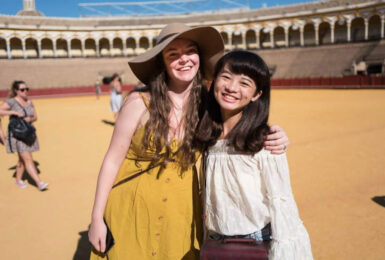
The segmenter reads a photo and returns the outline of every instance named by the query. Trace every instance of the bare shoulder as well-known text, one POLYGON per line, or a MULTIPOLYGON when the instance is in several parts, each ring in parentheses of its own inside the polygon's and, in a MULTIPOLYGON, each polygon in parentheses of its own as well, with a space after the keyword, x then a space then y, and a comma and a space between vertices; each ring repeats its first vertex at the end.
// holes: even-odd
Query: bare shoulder
MULTIPOLYGON (((124 103, 122 107, 122 111, 127 109, 131 109, 136 108, 134 109, 139 110, 143 111, 146 110, 146 106, 143 99, 142 94, 136 91, 131 93, 125 98, 124 103)), ((147 94, 146 92, 145 94, 147 94)))

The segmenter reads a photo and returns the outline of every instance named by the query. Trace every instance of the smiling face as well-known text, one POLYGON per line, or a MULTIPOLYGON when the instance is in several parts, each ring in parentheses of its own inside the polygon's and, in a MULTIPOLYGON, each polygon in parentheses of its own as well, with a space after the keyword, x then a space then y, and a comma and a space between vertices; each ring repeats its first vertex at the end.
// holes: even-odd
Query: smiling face
POLYGON ((200 61, 198 52, 198 48, 195 43, 189 40, 183 39, 175 39, 163 50, 162 55, 168 76, 169 76, 169 86, 181 86, 186 87, 191 84, 199 69, 200 61))
POLYGON ((218 103, 220 107, 223 120, 226 120, 227 117, 237 115, 237 114, 241 117, 243 108, 247 106, 250 102, 254 102, 259 98, 262 93, 261 91, 257 93, 257 87, 253 79, 243 74, 236 74, 232 73, 226 64, 223 69, 217 76, 215 80, 214 87, 214 96, 218 103))

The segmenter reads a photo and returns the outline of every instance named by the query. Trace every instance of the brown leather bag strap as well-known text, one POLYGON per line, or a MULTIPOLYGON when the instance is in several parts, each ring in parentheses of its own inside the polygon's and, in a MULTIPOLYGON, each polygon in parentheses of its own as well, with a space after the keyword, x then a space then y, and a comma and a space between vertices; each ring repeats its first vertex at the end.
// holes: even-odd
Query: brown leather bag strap
POLYGON ((142 170, 122 180, 118 182, 112 186, 112 189, 117 187, 118 186, 127 182, 137 177, 150 170, 162 165, 164 163, 162 162, 159 163, 154 165, 144 170, 142 170))

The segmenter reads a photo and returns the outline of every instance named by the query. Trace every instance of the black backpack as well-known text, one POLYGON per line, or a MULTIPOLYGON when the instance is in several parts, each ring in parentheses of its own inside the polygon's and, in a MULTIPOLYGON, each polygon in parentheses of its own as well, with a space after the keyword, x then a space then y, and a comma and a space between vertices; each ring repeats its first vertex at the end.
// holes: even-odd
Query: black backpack
MULTIPOLYGON (((9 121, 8 128, 8 134, 12 133, 13 137, 23 142, 28 145, 29 145, 33 144, 36 139, 36 130, 34 126, 31 123, 27 122, 22 118, 15 116, 11 116, 9 121)), ((26 117, 28 115, 27 114, 24 108, 22 108, 25 114, 26 117)))

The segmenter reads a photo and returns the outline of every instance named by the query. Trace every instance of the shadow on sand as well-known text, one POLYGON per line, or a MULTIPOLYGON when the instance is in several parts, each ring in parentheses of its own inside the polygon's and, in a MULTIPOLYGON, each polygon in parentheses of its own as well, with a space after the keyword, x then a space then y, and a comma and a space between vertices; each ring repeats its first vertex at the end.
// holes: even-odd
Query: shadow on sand
POLYGON ((88 231, 82 231, 78 233, 80 237, 78 241, 77 247, 75 253, 73 257, 73 260, 88 260, 90 257, 91 249, 91 245, 88 240, 88 231))
POLYGON ((110 121, 106 120, 102 120, 103 123, 109 125, 114 126, 115 124, 115 122, 110 121))
POLYGON ((382 206, 385 207, 385 196, 376 196, 372 198, 373 201, 382 206))
MULTIPOLYGON (((37 187, 36 183, 35 182, 30 176, 25 169, 22 176, 22 180, 25 181, 25 179, 28 183, 29 184, 34 186, 37 187)), ((7 170, 12 171, 14 171, 12 177, 15 178, 16 176, 16 165, 11 167, 7 170)), ((39 166, 39 162, 35 161, 34 160, 34 164, 36 168, 38 174, 40 174, 40 171, 38 167, 39 166)))

